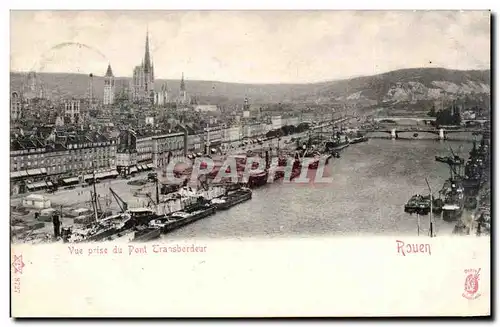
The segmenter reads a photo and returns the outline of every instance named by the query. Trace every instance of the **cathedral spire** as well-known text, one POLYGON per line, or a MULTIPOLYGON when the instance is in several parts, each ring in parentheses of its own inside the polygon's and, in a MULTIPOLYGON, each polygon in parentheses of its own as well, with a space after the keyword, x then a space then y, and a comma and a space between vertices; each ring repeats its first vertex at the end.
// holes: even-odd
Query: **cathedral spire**
POLYGON ((184 79, 184 75, 182 72, 182 75, 180 85, 180 89, 181 91, 185 91, 185 84, 184 79))
POLYGON ((146 37, 145 51, 144 64, 144 71, 147 72, 150 70, 151 66, 150 54, 149 47, 149 30, 147 30, 146 37))
POLYGON ((108 63, 107 71, 106 72, 105 77, 113 77, 113 74, 110 64, 108 63))

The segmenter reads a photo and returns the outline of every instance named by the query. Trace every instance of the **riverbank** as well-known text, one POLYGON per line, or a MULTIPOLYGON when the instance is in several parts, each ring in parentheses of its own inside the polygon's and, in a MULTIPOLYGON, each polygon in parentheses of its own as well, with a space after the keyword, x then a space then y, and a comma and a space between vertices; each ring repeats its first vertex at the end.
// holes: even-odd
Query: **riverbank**
MULTIPOLYGON (((428 193, 425 178, 429 180, 432 189, 440 189, 443 180, 449 177, 449 168, 445 165, 436 165, 435 156, 450 152, 448 142, 420 141, 405 142, 377 139, 372 139, 367 142, 350 146, 343 151, 341 157, 331 161, 329 167, 333 182, 324 184, 272 183, 255 190, 251 200, 240 204, 227 211, 218 212, 213 218, 204 219, 168 234, 165 238, 193 238, 284 237, 319 236, 333 235, 338 236, 364 236, 383 235, 416 236, 417 218, 404 213, 402 206, 414 192, 422 194, 428 193)), ((133 196, 133 191, 141 187, 128 185, 126 180, 112 180, 109 184, 97 190, 103 196, 109 193, 109 186, 133 206, 138 206, 137 198, 133 196)), ((85 195, 80 197, 76 195, 77 190, 62 190, 61 194, 47 195, 56 204, 76 199, 82 205, 90 199, 88 188, 84 189, 85 195)), ((450 235, 455 223, 446 222, 436 217, 436 236, 450 235)), ((471 149, 471 144, 465 142, 463 147, 452 146, 457 155, 465 157, 471 149)), ((153 184, 147 183, 141 193, 153 192, 153 184)), ((427 218, 422 218, 422 228, 428 228, 427 218)), ((118 209, 113 199, 111 206, 116 211, 118 209)), ((47 224, 47 231, 51 231, 51 224, 47 224)), ((139 200, 147 203, 147 198, 139 200)), ((421 235, 427 235, 425 231, 421 231, 421 235)))

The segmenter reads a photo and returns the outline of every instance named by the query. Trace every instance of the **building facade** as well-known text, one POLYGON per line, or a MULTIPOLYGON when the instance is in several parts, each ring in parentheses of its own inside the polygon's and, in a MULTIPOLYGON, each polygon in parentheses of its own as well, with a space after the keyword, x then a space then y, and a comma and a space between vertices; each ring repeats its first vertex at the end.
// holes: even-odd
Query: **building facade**
POLYGON ((152 158, 153 148, 153 140, 152 136, 147 136, 145 137, 139 137, 138 136, 136 145, 137 155, 137 163, 143 164, 152 163, 153 157, 152 158))
POLYGON ((71 123, 74 124, 78 123, 81 119, 81 115, 80 106, 81 103, 80 100, 74 99, 69 99, 71 100, 66 100, 64 103, 64 114, 71 123))
POLYGON ((263 124, 256 122, 255 123, 251 123, 243 125, 242 132, 242 137, 245 138, 251 138, 258 137, 264 135, 267 131, 266 126, 263 124))
POLYGON ((19 93, 17 92, 12 92, 10 100, 10 118, 12 121, 16 121, 22 118, 22 99, 19 93))
POLYGON ((204 138, 203 140, 206 146, 211 147, 217 147, 222 143, 223 137, 223 128, 220 126, 215 126, 213 127, 209 127, 205 128, 204 133, 204 138))
POLYGON ((179 157, 183 156, 184 146, 184 133, 169 133, 171 134, 156 135, 152 137, 152 155, 153 163, 154 167, 159 168, 165 168, 169 162, 169 158, 179 157))
POLYGON ((123 176, 126 176, 137 172, 137 142, 137 138, 136 134, 133 130, 127 129, 129 130, 122 130, 118 137, 118 143, 116 157, 116 168, 119 174, 123 176))
POLYGON ((271 119, 271 123, 273 130, 280 129, 282 126, 282 117, 280 116, 272 116, 271 119))
POLYGON ((99 172, 108 172, 115 169, 116 153, 116 140, 108 138, 98 133, 87 133, 87 135, 71 135, 63 142, 57 142, 36 138, 19 138, 11 140, 10 161, 11 187, 13 194, 22 193, 38 187, 43 184, 44 188, 49 184, 64 183, 64 178, 76 177, 86 174, 90 174, 95 170, 99 172))
POLYGON ((230 143, 238 141, 242 138, 241 127, 239 126, 231 126, 233 127, 228 127, 224 129, 223 130, 223 142, 228 143, 230 143))
POLYGON ((202 135, 198 134, 193 134, 195 135, 188 135, 188 150, 192 152, 198 153, 198 152, 202 151, 203 147, 203 139, 202 135))
POLYGON ((298 126, 299 124, 299 118, 297 117, 289 117, 281 120, 283 121, 282 122, 283 126, 288 125, 298 126))

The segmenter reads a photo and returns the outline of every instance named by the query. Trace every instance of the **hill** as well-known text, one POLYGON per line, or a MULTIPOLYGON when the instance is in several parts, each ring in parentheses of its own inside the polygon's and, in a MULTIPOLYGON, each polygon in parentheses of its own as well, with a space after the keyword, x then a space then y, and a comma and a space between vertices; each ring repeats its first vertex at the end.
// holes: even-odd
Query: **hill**
MULTIPOLYGON (((491 77, 490 70, 472 70, 468 71, 450 70, 439 68, 417 68, 398 70, 372 76, 365 76, 341 80, 307 84, 244 84, 209 81, 190 80, 186 81, 186 87, 189 94, 196 97, 200 103, 241 104, 244 98, 248 97, 252 103, 296 102, 305 103, 352 103, 365 106, 379 105, 386 106, 392 106, 400 104, 413 104, 425 101, 461 98, 478 99, 489 98, 491 77)), ((82 74, 48 73, 38 73, 39 78, 42 82, 46 91, 52 98, 69 97, 73 96, 82 97, 87 93, 89 76, 82 74)), ((155 86, 158 91, 163 83, 167 83, 169 93, 175 97, 178 93, 180 81, 159 79, 155 81, 155 86)), ((20 90, 26 77, 26 73, 11 72, 11 91, 20 90)), ((93 82, 96 97, 102 98, 103 94, 104 78, 96 75, 93 82)), ((118 77, 116 83, 118 89, 123 85, 129 86, 130 78, 118 77)))

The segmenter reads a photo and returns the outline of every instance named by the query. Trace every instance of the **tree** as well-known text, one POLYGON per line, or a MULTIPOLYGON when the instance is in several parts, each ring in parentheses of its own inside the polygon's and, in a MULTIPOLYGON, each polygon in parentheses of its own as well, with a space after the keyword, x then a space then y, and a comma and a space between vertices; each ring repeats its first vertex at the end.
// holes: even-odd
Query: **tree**
POLYGON ((459 112, 457 111, 455 111, 452 118, 452 121, 454 125, 460 125, 461 121, 461 117, 459 112))
POLYGON ((461 117, 459 112, 457 111, 459 110, 454 110, 454 111, 453 115, 450 107, 447 109, 436 112, 436 124, 439 125, 460 125, 461 121, 461 117))
POLYGON ((436 117, 437 113, 434 104, 430 110, 427 115, 431 117, 436 117))

